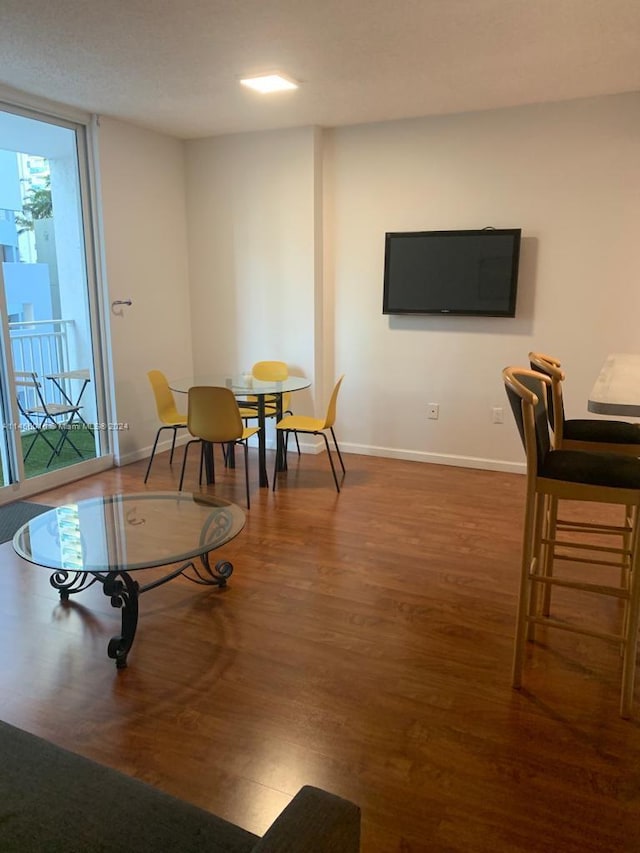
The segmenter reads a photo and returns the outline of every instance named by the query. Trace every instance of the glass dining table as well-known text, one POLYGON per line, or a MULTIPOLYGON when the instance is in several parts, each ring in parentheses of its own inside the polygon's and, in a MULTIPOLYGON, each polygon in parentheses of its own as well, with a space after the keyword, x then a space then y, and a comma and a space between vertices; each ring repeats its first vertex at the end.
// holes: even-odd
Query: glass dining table
MULTIPOLYGON (((267 381, 255 379, 250 375, 232 376, 217 374, 201 374, 168 381, 171 389, 177 393, 187 394, 190 388, 196 386, 213 386, 230 388, 244 409, 247 405, 246 398, 254 398, 250 405, 255 407, 259 430, 258 434, 259 481, 260 487, 268 487, 269 483, 266 465, 266 414, 267 400, 270 407, 275 404, 276 412, 276 422, 283 418, 282 397, 284 393, 298 391, 310 387, 311 381, 304 377, 290 376, 280 381, 267 381)), ((276 469, 280 471, 285 469, 284 446, 281 434, 277 430, 276 439, 276 469)), ((207 483, 213 482, 213 455, 211 446, 205 447, 205 470, 207 483)), ((230 465, 234 464, 232 454, 229 460, 230 465)))

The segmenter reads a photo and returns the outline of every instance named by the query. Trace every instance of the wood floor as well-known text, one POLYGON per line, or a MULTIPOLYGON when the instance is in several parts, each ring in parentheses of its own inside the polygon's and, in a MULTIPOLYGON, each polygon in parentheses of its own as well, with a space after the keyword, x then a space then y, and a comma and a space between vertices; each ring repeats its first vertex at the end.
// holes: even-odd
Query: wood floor
MULTIPOLYGON (((510 673, 525 479, 521 476, 345 454, 347 473, 341 495, 336 494, 325 455, 296 457, 277 492, 258 488, 253 456, 251 509, 243 533, 218 553, 235 564, 227 590, 199 588, 180 578, 143 596, 138 632, 126 670, 118 671, 106 655, 106 644, 119 625, 118 614, 99 590, 90 589, 65 608, 49 585, 47 571, 18 560, 9 543, 0 546, 0 637, 4 651, 0 677, 0 718, 139 778, 261 834, 303 783, 317 785, 353 800, 363 807, 363 853, 435 851, 509 851, 579 853, 640 850, 640 685, 632 721, 618 717, 620 661, 617 649, 598 641, 551 631, 528 651, 524 691, 511 690, 510 673)), ((179 463, 170 470, 166 453, 158 457, 146 488, 143 461, 33 498, 43 503, 58 504, 96 494, 176 488, 179 463)), ((562 605, 614 626, 619 613, 586 595, 562 605)), ((244 480, 241 471, 220 473, 215 493, 244 504, 244 480)), ((195 453, 186 483, 196 481, 195 453)))

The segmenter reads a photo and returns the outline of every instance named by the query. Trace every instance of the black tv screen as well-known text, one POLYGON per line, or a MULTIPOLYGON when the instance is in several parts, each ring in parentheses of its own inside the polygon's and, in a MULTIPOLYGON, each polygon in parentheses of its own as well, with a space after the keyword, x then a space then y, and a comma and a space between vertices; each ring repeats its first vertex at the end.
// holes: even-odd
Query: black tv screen
POLYGON ((392 232, 386 234, 384 275, 383 314, 440 314, 472 316, 515 317, 521 229, 483 229, 478 230, 423 231, 419 232, 392 232))

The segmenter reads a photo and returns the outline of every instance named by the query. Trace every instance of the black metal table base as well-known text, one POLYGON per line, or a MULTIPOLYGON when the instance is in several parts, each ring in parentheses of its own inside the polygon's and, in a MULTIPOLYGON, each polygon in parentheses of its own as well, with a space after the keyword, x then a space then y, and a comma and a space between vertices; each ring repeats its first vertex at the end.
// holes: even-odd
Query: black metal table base
POLYGON ((206 553, 200 557, 200 565, 192 560, 178 566, 162 577, 142 586, 132 578, 129 572, 122 570, 116 570, 108 572, 76 572, 69 570, 58 570, 50 577, 50 583, 59 593, 62 601, 68 601, 71 594, 76 594, 90 587, 95 583, 101 583, 104 593, 110 600, 112 606, 121 610, 121 632, 109 640, 107 651, 108 657, 115 660, 117 670, 127 667, 127 658, 136 634, 138 619, 138 599, 141 594, 164 584, 180 575, 197 584, 224 587, 233 570, 233 566, 229 561, 221 560, 212 566, 206 553))
MULTIPOLYGON (((266 405, 264 396, 260 394, 255 404, 250 404, 246 401, 242 401, 244 406, 248 406, 256 410, 259 428, 258 439, 258 456, 259 486, 268 488, 269 484, 266 462, 266 405)), ((213 447, 212 443, 204 442, 203 447, 203 457, 206 481, 208 485, 213 484, 215 480, 213 457, 213 447)), ((281 432, 279 429, 276 433, 276 471, 283 471, 287 469, 285 447, 281 432)), ((275 401, 276 415, 275 422, 279 422, 283 418, 282 402, 282 393, 273 395, 275 401)), ((230 468, 235 468, 234 443, 228 445, 225 465, 230 468)))

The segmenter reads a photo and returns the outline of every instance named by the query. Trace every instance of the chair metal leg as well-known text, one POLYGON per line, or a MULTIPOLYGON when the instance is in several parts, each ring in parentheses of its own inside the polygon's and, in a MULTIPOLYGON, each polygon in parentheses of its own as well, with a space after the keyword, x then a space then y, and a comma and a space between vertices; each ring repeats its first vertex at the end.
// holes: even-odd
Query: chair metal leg
POLYGON ((65 443, 69 443, 80 459, 83 459, 82 454, 70 437, 71 427, 74 419, 73 414, 69 419, 62 424, 58 423, 52 416, 42 421, 43 425, 47 420, 53 425, 53 429, 59 432, 59 437, 57 442, 47 463, 47 469, 50 465, 54 458, 60 454, 65 443))
POLYGON ((26 454, 24 455, 23 460, 26 462, 37 441, 38 437, 41 436, 43 440, 49 447, 53 451, 55 451, 55 446, 49 441, 48 437, 44 433, 46 432, 40 428, 35 425, 35 432, 26 454))
MULTIPOLYGON (((273 479, 272 492, 276 490, 277 479, 278 469, 278 454, 277 449, 274 455, 274 468, 273 479)), ((277 440, 277 434, 276 437, 277 440)), ((284 436, 283 439, 284 442, 284 436)))
POLYGON ((170 454, 170 459, 169 461, 171 466, 173 459, 175 446, 177 434, 177 427, 173 426, 172 428, 173 432, 173 436, 170 454))
MULTIPOLYGON (((32 441, 23 457, 23 462, 27 460, 41 432, 41 427, 38 426, 36 422, 20 404, 20 400, 18 397, 18 406, 20 414, 24 417, 32 429, 32 441)), ((51 450, 55 448, 43 433, 42 438, 48 444, 51 450)))
MULTIPOLYGON (((294 436, 296 444, 297 450, 298 455, 300 456, 301 454, 299 442, 298 435, 297 431, 294 431, 294 436)), ((289 414, 294 414, 291 412, 289 412, 289 414)))
POLYGON ((178 490, 181 491, 182 489, 185 471, 188 452, 190 446, 200 440, 195 439, 188 442, 185 446, 184 456, 182 464, 181 473, 178 490))
POLYGON ((331 466, 333 476, 336 488, 339 494, 340 490, 335 467, 330 449, 328 438, 325 432, 315 434, 319 434, 323 437, 331 466))
POLYGON ((30 447, 28 452, 30 452, 39 435, 49 447, 53 451, 55 452, 55 446, 49 439, 44 428, 44 424, 46 423, 46 419, 41 421, 39 426, 33 421, 30 418, 29 421, 33 426, 35 430, 35 434, 34 441, 30 447))
POLYGON ((146 484, 148 479, 154 458, 155 453, 160 434, 162 430, 168 428, 165 426, 161 426, 157 431, 150 458, 146 473, 144 479, 144 483, 146 484))
POLYGON ((82 460, 82 455, 70 438, 66 426, 72 422, 66 420, 64 424, 60 424, 52 419, 47 418, 42 421, 42 426, 40 430, 40 434, 47 443, 51 449, 51 455, 47 464, 47 469, 60 452, 65 441, 69 441, 68 442, 82 460), (45 433, 54 432, 59 433, 57 442, 53 446, 45 433), (43 428, 46 423, 48 419, 54 427, 47 429, 43 428))
POLYGON ((248 468, 249 463, 248 454, 248 441, 245 440, 243 443, 244 447, 245 465, 245 481, 246 487, 247 509, 250 509, 249 477, 248 468))
MULTIPOLYGON (((338 493, 340 492, 340 488, 335 467, 333 460, 328 438, 325 432, 317 432, 312 434, 322 436, 324 441, 332 472, 335 485, 338 493)), ((289 432, 293 432, 296 439, 296 444, 298 441, 297 430, 283 430, 284 436, 284 457, 286 462, 288 447, 289 432)), ((331 430, 335 445, 344 475, 346 472, 339 448, 332 429, 331 430)), ((274 469, 274 475, 273 492, 276 487, 277 463, 277 454, 276 457, 276 463, 274 469)))
MULTIPOLYGON (((300 447, 298 437, 298 435, 296 431, 294 431, 294 436, 296 444, 297 450, 298 455, 301 455, 300 447)), ((287 415, 293 416, 293 412, 290 408, 282 412, 282 417, 286 416, 287 415)))
POLYGON ((345 468, 339 447, 334 431, 333 427, 330 427, 330 430, 334 443, 339 459, 343 472, 343 474, 347 474, 345 468))

